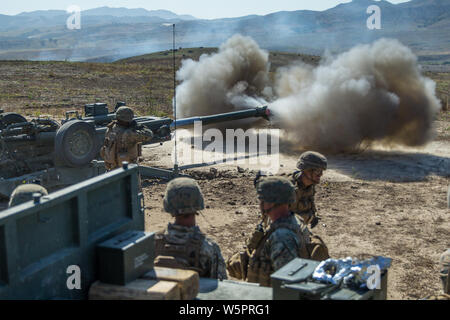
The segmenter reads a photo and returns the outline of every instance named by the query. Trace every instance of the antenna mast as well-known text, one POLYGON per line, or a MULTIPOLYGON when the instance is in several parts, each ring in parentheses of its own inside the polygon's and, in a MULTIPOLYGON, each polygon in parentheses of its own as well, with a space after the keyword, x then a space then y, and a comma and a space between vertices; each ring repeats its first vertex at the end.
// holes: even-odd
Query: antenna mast
POLYGON ((175 154, 174 173, 178 175, 178 169, 177 148, 177 138, 176 134, 177 126, 177 113, 176 92, 176 68, 175 47, 175 24, 173 24, 173 74, 173 78, 174 98, 174 113, 175 129, 174 134, 175 144, 175 148, 174 150, 175 154))

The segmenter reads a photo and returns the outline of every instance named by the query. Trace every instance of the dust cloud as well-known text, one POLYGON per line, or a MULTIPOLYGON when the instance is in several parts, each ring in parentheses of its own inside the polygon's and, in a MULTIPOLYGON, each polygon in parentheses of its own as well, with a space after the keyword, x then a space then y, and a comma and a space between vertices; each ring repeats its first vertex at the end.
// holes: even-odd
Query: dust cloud
POLYGON ((178 114, 182 117, 220 113, 268 105, 272 113, 271 123, 282 130, 284 139, 296 148, 307 148, 330 152, 356 150, 367 147, 374 143, 388 147, 398 145, 414 147, 424 145, 434 137, 433 119, 441 107, 435 95, 435 83, 422 75, 416 57, 410 49, 393 39, 381 39, 371 44, 357 46, 337 56, 325 56, 317 67, 298 62, 282 68, 271 74, 268 52, 261 49, 255 41, 248 37, 236 35, 220 46, 218 53, 202 56, 199 61, 185 60, 176 77, 182 83, 177 87, 178 114))
POLYGON ((177 73, 177 80, 182 82, 177 88, 177 112, 180 117, 200 116, 234 111, 261 106, 267 104, 267 99, 272 98, 272 90, 269 79, 269 56, 268 52, 261 50, 255 41, 250 38, 238 35, 231 38, 221 45, 217 54, 207 55, 202 55, 198 62, 190 59, 183 61, 181 69, 177 73))

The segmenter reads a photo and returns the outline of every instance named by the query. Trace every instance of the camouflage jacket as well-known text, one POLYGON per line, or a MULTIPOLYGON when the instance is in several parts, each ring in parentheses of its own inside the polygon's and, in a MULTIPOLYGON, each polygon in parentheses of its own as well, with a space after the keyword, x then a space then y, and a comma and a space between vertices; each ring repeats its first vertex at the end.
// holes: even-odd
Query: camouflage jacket
POLYGON ((179 263, 187 268, 197 270, 200 276, 217 279, 227 279, 226 269, 226 265, 219 246, 212 240, 206 237, 200 230, 198 226, 190 227, 186 227, 169 223, 167 229, 163 232, 156 234, 156 256, 171 256, 177 259, 179 263))
POLYGON ((289 217, 279 219, 272 223, 265 233, 266 235, 255 250, 252 253, 250 264, 254 263, 261 264, 270 264, 266 267, 271 274, 298 256, 301 244, 301 240, 298 236, 300 231, 300 227, 292 213, 289 217))
POLYGON ((304 221, 308 222, 311 217, 316 215, 316 209, 314 200, 315 192, 315 186, 313 185, 306 187, 303 184, 300 178, 302 171, 294 172, 290 178, 295 187, 296 197, 296 201, 289 206, 289 209, 298 215, 302 217, 304 221))
POLYGON ((153 137, 153 132, 144 126, 140 126, 134 121, 131 126, 127 127, 121 125, 116 121, 114 121, 108 125, 105 137, 104 145, 101 150, 101 155, 105 162, 106 168, 110 170, 120 167, 122 162, 126 161, 130 163, 137 163, 139 155, 139 143, 150 141, 153 137))
POLYGON ((286 218, 281 218, 272 223, 268 231, 271 233, 265 242, 262 252, 262 254, 266 259, 271 261, 273 271, 276 271, 298 256, 299 251, 301 244, 298 237, 299 229, 300 228, 293 214, 288 217, 286 218), (288 224, 290 228, 287 227, 288 224))

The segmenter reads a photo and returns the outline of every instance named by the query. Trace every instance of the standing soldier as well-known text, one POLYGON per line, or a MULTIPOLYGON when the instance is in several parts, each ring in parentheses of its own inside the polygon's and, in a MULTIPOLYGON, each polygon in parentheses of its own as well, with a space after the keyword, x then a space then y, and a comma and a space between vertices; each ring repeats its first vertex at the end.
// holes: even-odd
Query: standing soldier
POLYGON ((165 211, 171 214, 175 219, 173 224, 169 223, 166 230, 156 234, 156 255, 155 264, 156 266, 177 268, 193 270, 198 272, 200 277, 220 279, 227 279, 225 262, 222 256, 219 246, 213 241, 207 238, 196 225, 196 217, 198 211, 204 209, 204 201, 202 193, 198 185, 193 179, 187 178, 177 178, 169 183, 166 189, 164 200, 164 207, 165 211))
POLYGON ((439 262, 440 272, 439 270, 439 275, 442 282, 443 288, 443 293, 427 297, 425 300, 450 300, 450 276, 449 278, 450 272, 449 273, 450 267, 450 249, 449 247, 441 256, 439 262))
POLYGON ((153 134, 151 130, 143 126, 138 125, 134 119, 134 114, 131 108, 123 106, 116 111, 116 120, 110 123, 107 127, 105 138, 104 145, 101 149, 100 153, 105 162, 106 169, 109 171, 120 167, 123 161, 131 163, 138 163, 138 158, 141 154, 141 143, 149 141, 153 138, 153 134))
POLYGON ((297 163, 298 170, 292 174, 291 181, 295 185, 296 201, 288 207, 296 214, 301 222, 302 228, 302 233, 305 241, 307 244, 311 259, 321 261, 329 258, 328 249, 320 237, 312 234, 308 228, 309 224, 312 230, 318 223, 319 219, 316 214, 316 210, 314 198, 315 194, 315 185, 319 184, 323 171, 327 169, 327 158, 318 152, 308 151, 301 155, 297 163))
POLYGON ((444 294, 446 297, 446 299, 450 300, 450 248, 449 248, 441 255, 440 260, 440 277, 442 282, 444 294))
POLYGON ((327 169, 327 159, 321 154, 316 152, 308 151, 301 155, 297 163, 297 168, 300 169, 292 174, 292 181, 295 187, 297 197, 295 202, 290 207, 290 209, 300 216, 305 224, 310 224, 312 230, 318 223, 319 219, 316 215, 316 209, 314 200, 315 192, 315 185, 319 184, 323 171, 327 169))
POLYGON ((227 264, 227 268, 231 276, 251 282, 258 283, 263 286, 271 286, 271 282, 270 275, 292 260, 302 255, 302 251, 304 247, 299 236, 300 231, 300 227, 293 213, 289 211, 289 205, 295 201, 295 192, 294 187, 288 179, 280 177, 273 176, 262 179, 256 186, 260 207, 263 216, 267 215, 271 223, 269 229, 260 229, 258 238, 258 232, 255 232, 247 244, 246 250, 231 257, 227 264))
POLYGON ((450 210, 450 186, 449 184, 447 195, 447 206, 450 210))

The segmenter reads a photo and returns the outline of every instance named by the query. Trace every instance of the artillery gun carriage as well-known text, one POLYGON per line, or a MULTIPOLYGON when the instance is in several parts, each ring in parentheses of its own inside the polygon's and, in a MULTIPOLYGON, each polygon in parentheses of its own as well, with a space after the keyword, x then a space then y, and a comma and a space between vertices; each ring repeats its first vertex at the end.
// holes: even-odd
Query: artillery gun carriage
MULTIPOLYGON (((84 106, 84 116, 80 115, 78 111, 67 111, 65 119, 59 123, 49 117, 29 120, 17 113, 0 113, 0 197, 8 197, 18 184, 39 180, 46 188, 59 188, 83 181, 105 172, 104 164, 99 155, 107 129, 107 125, 116 119, 116 110, 126 103, 118 102, 113 112, 109 112, 107 104, 102 103, 88 104, 84 106)), ((167 117, 156 117, 150 116, 136 117, 132 119, 139 125, 145 126, 153 132, 153 139, 145 144, 163 143, 171 140, 173 129, 179 127, 189 127, 200 121, 204 125, 250 118, 268 118, 270 114, 266 106, 245 110, 215 115, 175 120, 167 117)), ((162 178, 169 178, 173 176, 172 171, 145 167, 141 167, 141 175, 162 178)))

